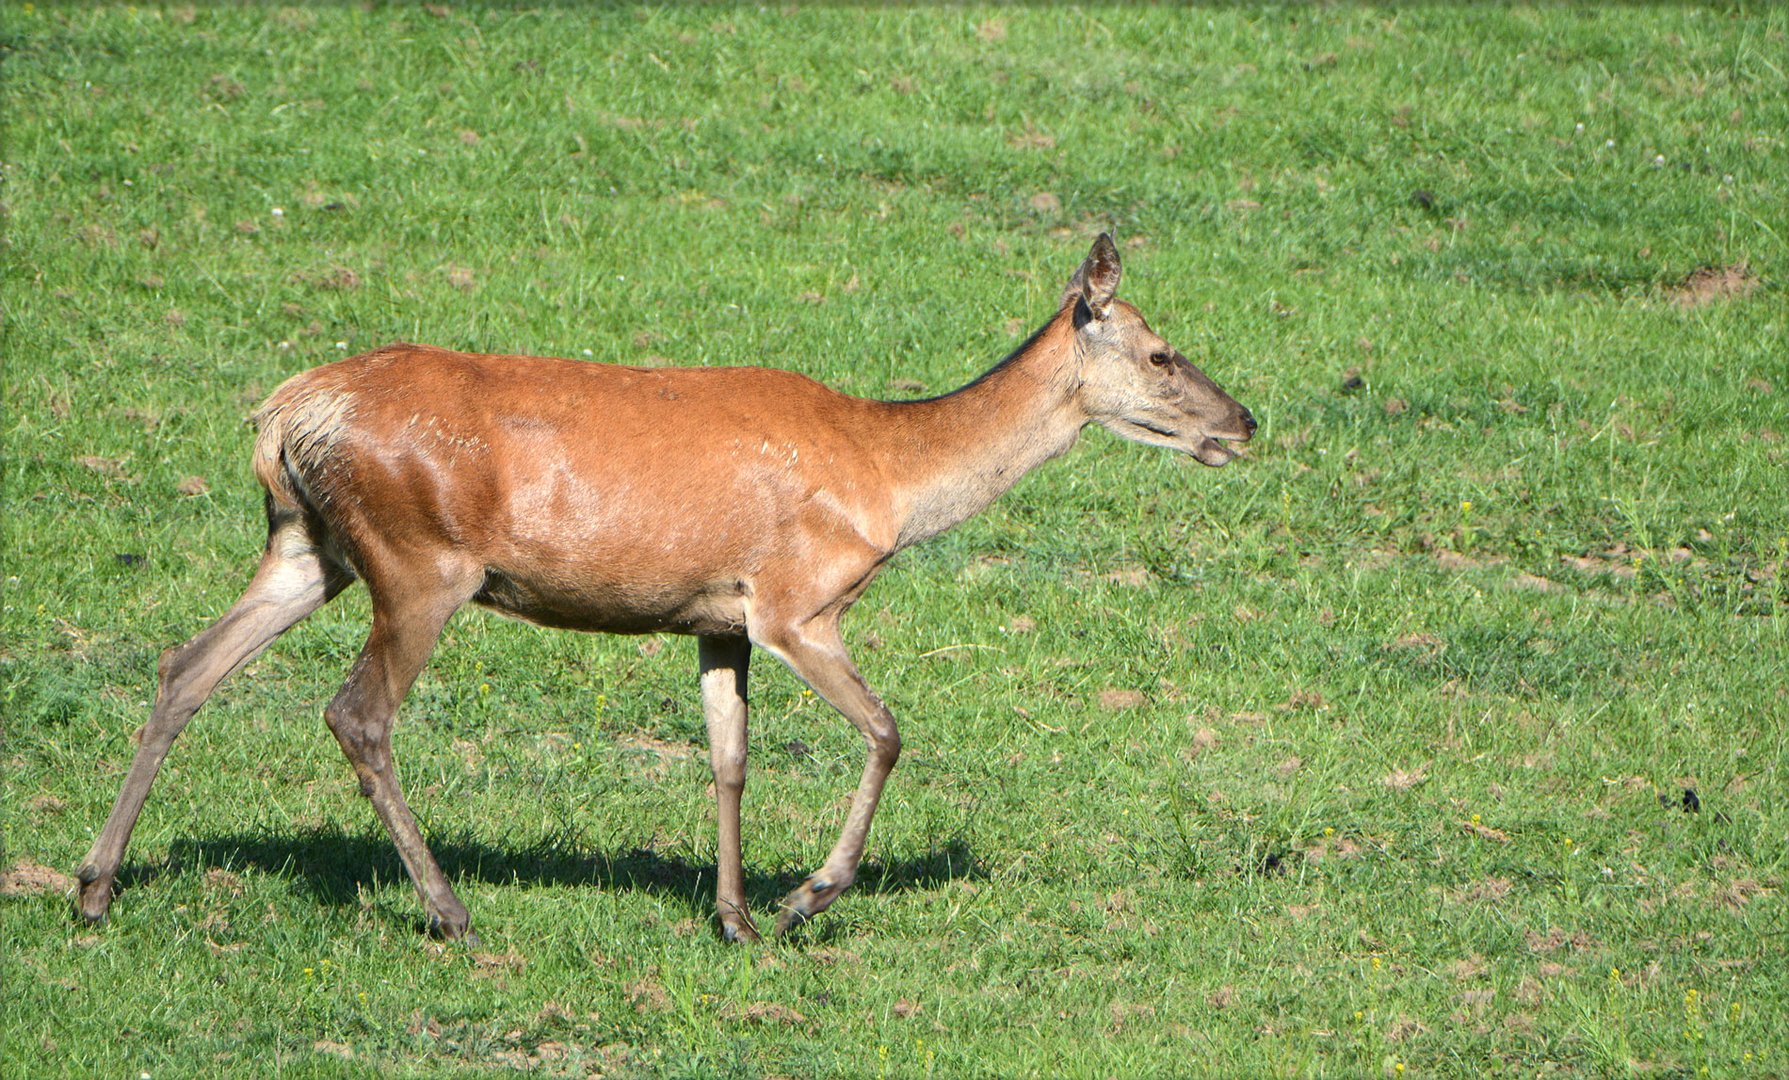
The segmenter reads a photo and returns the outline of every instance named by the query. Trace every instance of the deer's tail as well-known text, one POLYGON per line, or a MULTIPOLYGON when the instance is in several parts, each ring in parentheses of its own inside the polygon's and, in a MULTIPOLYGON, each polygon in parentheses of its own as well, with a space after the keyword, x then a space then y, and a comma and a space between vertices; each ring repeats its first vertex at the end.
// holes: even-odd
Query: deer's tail
POLYGON ((278 510, 323 512, 330 482, 341 466, 338 445, 346 435, 354 412, 354 396, 325 375, 326 369, 316 369, 294 376, 279 386, 250 417, 258 430, 253 453, 253 470, 278 510))

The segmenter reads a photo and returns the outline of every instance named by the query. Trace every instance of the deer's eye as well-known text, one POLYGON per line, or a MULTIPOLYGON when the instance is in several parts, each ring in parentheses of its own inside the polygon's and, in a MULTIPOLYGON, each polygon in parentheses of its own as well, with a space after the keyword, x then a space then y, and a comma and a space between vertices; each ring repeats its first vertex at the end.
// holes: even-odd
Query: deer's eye
POLYGON ((1158 351, 1150 355, 1149 359, 1152 364, 1158 367, 1166 367, 1172 364, 1173 358, 1171 353, 1164 351, 1158 351))

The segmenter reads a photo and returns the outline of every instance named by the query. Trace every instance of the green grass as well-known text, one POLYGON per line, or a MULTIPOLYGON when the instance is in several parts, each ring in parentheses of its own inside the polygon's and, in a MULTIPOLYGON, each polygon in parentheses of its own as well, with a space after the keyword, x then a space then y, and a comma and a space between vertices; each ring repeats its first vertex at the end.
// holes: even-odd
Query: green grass
MULTIPOLYGON (((353 592, 293 632, 218 694, 177 745, 137 830, 109 924, 76 926, 56 885, 8 880, 0 1056, 19 1075, 443 1075, 516 1068, 569 1076, 1356 1075, 1789 1074, 1784 898, 1789 694, 1786 12, 1774 5, 1082 8, 541 8, 6 6, 0 23, 5 221, 4 866, 72 871, 110 807, 152 692, 155 656, 221 613, 246 581, 262 537, 245 413, 287 374, 391 339, 631 362, 780 365, 865 396, 943 391, 974 376, 1040 322, 1099 228, 1125 245, 1124 296, 1263 421, 1251 458, 1215 472, 1094 433, 978 519, 899 560, 846 623, 859 663, 904 721, 905 745, 856 890, 791 942, 728 949, 711 932, 713 829, 690 642, 558 635, 468 612, 456 618, 400 720, 397 751, 409 796, 484 941, 475 949, 431 943, 401 868, 319 716, 365 633, 365 594, 353 592), (1676 290, 1696 269, 1744 266, 1751 293, 1685 305, 1676 290)), ((825 856, 861 761, 861 740, 777 666, 759 663, 745 825, 748 889, 760 913, 825 856)))

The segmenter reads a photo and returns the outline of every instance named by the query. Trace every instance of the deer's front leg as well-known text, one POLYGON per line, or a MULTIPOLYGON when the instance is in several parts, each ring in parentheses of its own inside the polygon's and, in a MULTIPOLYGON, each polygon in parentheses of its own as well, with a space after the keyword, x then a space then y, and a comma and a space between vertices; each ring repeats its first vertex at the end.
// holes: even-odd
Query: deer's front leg
POLYGON ((748 638, 701 637, 698 642, 701 687, 718 811, 717 891, 716 907, 724 938, 729 941, 757 941, 760 937, 751 919, 744 890, 740 830, 740 812, 747 758, 747 672, 751 646, 748 638))
POLYGON ((843 830, 824 864, 781 902, 775 930, 780 935, 823 911, 854 881, 880 794, 900 752, 901 742, 894 718, 861 676, 842 645, 836 615, 823 615, 798 626, 778 628, 755 639, 780 658, 804 681, 856 726, 868 743, 867 760, 843 830))

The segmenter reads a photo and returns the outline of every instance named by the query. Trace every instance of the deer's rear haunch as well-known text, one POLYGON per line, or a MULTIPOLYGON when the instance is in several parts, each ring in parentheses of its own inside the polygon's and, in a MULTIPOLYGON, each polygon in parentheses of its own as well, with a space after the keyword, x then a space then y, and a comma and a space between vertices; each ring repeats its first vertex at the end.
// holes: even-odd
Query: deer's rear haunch
POLYGON ((1256 428, 1252 417, 1115 296, 1121 264, 1110 238, 1102 234, 1067 286, 1056 314, 1018 350, 965 388, 931 400, 892 403, 850 398, 793 373, 769 369, 649 369, 394 345, 293 376, 256 413, 255 470, 265 490, 269 534, 258 570, 243 597, 217 622, 161 658, 157 697, 116 804, 80 870, 79 910, 90 920, 104 918, 129 835, 171 744, 219 682, 358 578, 371 593, 371 633, 324 716, 393 840, 437 932, 464 936, 470 918, 432 856, 400 789, 390 747, 393 718, 450 616, 468 600, 541 625, 591 631, 687 633, 698 637, 700 683, 718 804, 717 913, 727 939, 756 938, 743 887, 738 821, 747 755, 747 665, 754 646, 775 655, 864 734, 868 757, 844 827, 825 863, 780 903, 778 932, 820 913, 853 883, 879 796, 901 748, 895 720, 853 665, 840 634, 840 618, 895 553, 970 518, 1038 465, 1067 451, 1090 421, 1136 442, 1182 450, 1208 465, 1225 465, 1256 428))

